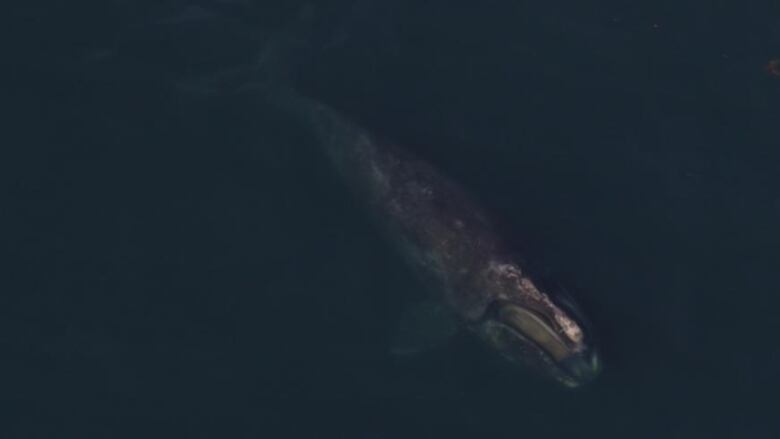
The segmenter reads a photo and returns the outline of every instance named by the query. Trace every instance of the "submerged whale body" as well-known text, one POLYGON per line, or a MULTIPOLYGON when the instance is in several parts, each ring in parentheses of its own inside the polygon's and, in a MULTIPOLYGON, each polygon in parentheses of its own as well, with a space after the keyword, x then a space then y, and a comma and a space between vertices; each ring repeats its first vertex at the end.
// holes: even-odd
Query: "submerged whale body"
POLYGON ((484 209, 462 188, 434 167, 398 146, 375 137, 326 105, 291 93, 277 94, 274 100, 304 119, 313 130, 338 171, 365 203, 412 268, 428 282, 439 307, 504 357, 515 363, 529 366, 567 386, 575 387, 592 380, 597 374, 600 366, 592 335, 578 307, 569 299, 541 286, 514 255, 515 249, 507 249, 484 209))

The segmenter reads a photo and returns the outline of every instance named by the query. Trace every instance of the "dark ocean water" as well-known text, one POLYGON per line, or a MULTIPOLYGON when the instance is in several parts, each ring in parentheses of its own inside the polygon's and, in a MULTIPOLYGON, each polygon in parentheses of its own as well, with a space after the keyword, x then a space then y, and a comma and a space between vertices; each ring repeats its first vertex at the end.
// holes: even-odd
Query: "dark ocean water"
MULTIPOLYGON (((598 381, 582 389, 567 390, 503 363, 467 336, 416 358, 396 358, 388 346, 401 311, 425 292, 332 171, 305 126, 268 107, 251 88, 214 94, 175 85, 229 70, 245 72, 270 36, 294 21, 301 2, 179 1, 136 3, 117 0, 66 5, 27 4, 11 14, 17 35, 5 57, 7 116, 0 156, 2 181, 0 301, 1 438, 173 437, 298 438, 518 437, 527 438, 779 438, 780 298, 777 273, 780 262, 780 78, 766 67, 780 56, 780 2, 483 2, 340 2, 314 8, 313 35, 326 35, 293 75, 299 89, 334 107, 362 125, 411 149, 469 188, 528 242, 527 257, 572 287, 599 334, 605 367, 598 381)), ((253 77, 242 73, 229 81, 234 85, 253 77)))

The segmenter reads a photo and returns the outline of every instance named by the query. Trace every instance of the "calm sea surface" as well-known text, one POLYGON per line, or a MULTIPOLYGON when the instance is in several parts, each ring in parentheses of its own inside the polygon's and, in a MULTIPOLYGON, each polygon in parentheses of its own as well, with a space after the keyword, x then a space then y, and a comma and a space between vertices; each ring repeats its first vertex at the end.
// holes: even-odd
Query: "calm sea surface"
POLYGON ((0 149, 2 253, 0 296, 2 438, 166 437, 275 438, 517 437, 530 438, 780 438, 777 395, 780 390, 780 282, 780 60, 780 5, 776 2, 550 2, 343 1, 311 9, 310 52, 291 75, 300 90, 336 108, 370 130, 406 146, 469 188, 527 244, 526 258, 571 287, 598 331, 605 367, 598 381, 572 392, 503 363, 467 335, 420 357, 395 358, 388 349, 400 313, 426 293, 327 164, 306 126, 273 110, 253 90, 250 69, 268 38, 294 21, 302 2, 199 1, 26 4, 12 13, 14 37, 5 58, 7 112, 0 149), (211 93, 208 84, 228 84, 231 91, 211 93))

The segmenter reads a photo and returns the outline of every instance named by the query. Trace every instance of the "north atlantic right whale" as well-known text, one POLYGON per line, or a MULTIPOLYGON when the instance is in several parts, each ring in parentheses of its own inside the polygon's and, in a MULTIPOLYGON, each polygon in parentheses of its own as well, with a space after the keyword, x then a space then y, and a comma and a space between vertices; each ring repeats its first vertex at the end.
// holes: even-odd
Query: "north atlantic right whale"
MULTIPOLYGON (((569 387, 576 387, 591 381, 598 375, 601 364, 593 332, 581 309, 570 296, 544 282, 516 255, 522 255, 522 249, 514 248, 500 232, 486 209, 463 187, 432 165, 396 143, 375 135, 325 103, 305 96, 289 83, 291 66, 300 63, 302 53, 321 43, 309 33, 314 12, 309 8, 303 8, 298 25, 282 32, 266 44, 257 66, 249 71, 255 80, 237 90, 255 90, 275 109, 299 121, 302 128, 311 131, 338 173, 372 214, 382 231, 407 263, 427 285, 431 298, 404 315, 395 350, 400 353, 414 352, 438 343, 462 327, 474 334, 493 350, 511 362, 529 367, 569 387)), ((183 90, 218 94, 226 82, 217 78, 206 78, 206 84, 181 82, 183 90), (218 87, 208 86, 216 79, 218 87)), ((228 86, 246 73, 239 69, 226 75, 228 86)))

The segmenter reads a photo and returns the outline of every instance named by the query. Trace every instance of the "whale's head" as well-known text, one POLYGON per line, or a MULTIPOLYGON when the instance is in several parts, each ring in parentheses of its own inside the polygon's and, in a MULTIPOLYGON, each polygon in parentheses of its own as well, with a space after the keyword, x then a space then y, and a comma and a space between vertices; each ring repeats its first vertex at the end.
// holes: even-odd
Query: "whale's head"
POLYGON ((472 327, 486 343, 511 362, 528 366, 569 387, 578 387, 593 380, 598 375, 601 365, 590 326, 577 305, 561 291, 556 291, 543 287, 521 272, 518 266, 513 264, 496 264, 487 278, 484 288, 494 288, 496 292, 479 320, 472 327))

